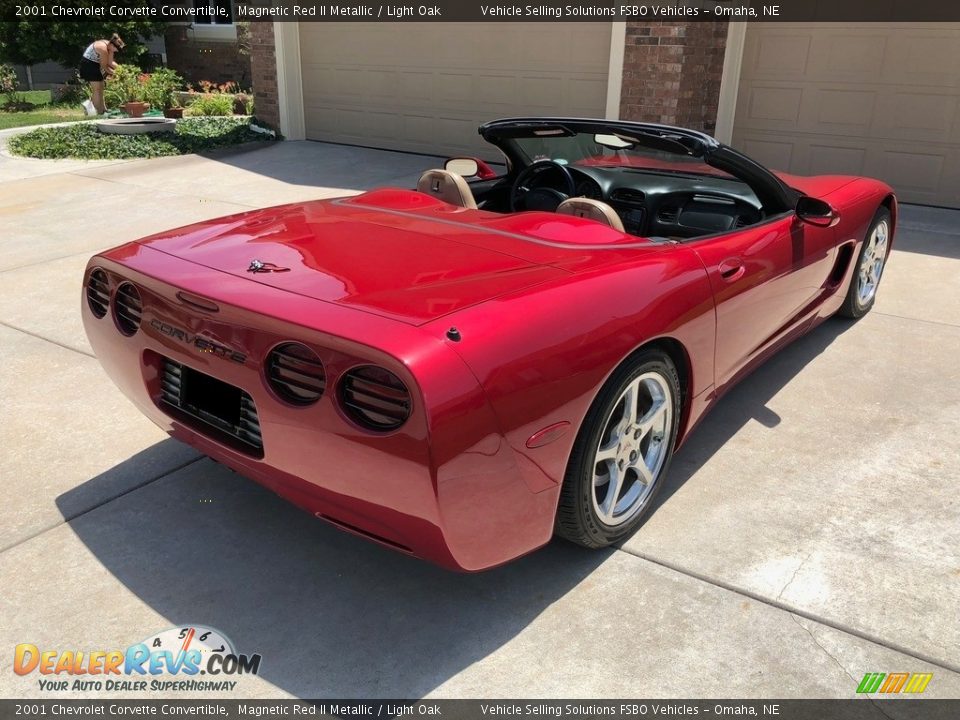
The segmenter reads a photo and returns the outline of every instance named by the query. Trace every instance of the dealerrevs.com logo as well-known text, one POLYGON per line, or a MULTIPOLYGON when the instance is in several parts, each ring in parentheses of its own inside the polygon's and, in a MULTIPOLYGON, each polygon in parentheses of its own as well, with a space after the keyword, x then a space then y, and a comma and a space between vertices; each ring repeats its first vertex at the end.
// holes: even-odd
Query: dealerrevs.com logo
POLYGON ((239 682, 234 678, 244 675, 256 675, 260 670, 261 654, 238 654, 232 643, 219 631, 205 626, 196 625, 169 629, 123 649, 85 651, 44 649, 29 643, 17 644, 14 654, 14 672, 20 676, 38 675, 38 688, 43 691, 104 691, 108 692, 175 691, 233 691, 239 682))

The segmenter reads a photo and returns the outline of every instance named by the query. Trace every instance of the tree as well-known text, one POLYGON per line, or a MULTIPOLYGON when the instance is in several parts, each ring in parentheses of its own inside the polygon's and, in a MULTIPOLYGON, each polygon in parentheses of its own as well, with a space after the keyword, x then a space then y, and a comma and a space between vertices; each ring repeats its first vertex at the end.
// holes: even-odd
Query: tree
MULTIPOLYGON (((144 41, 163 32, 167 22, 151 20, 112 20, 108 17, 94 20, 52 19, 48 9, 47 17, 15 18, 15 7, 22 4, 22 0, 0 0, 0 42, 0 62, 30 65, 48 61, 56 62, 66 67, 78 66, 84 48, 93 40, 109 38, 115 31, 124 39, 126 46, 118 58, 119 62, 137 64, 137 58, 146 51, 144 41)), ((101 0, 74 0, 62 3, 71 7, 105 7, 101 0)), ((110 5, 128 7, 149 7, 149 0, 121 0, 110 5)))

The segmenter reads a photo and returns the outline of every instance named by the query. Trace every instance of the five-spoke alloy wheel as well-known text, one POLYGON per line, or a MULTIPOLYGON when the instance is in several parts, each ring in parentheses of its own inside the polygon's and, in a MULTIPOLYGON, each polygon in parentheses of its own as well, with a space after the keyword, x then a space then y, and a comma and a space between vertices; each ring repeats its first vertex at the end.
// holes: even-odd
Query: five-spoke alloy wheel
POLYGON ((864 240, 844 303, 839 312, 846 317, 855 318, 861 317, 869 311, 875 300, 877 291, 890 249, 890 239, 891 217, 889 211, 882 206, 876 214, 864 240))
POLYGON ((642 351, 615 372, 593 403, 575 442, 561 494, 556 523, 557 534, 579 544, 591 547, 602 547, 613 543, 629 534, 640 524, 661 484, 671 459, 676 437, 680 404, 680 390, 677 370, 668 356, 657 350, 642 351))

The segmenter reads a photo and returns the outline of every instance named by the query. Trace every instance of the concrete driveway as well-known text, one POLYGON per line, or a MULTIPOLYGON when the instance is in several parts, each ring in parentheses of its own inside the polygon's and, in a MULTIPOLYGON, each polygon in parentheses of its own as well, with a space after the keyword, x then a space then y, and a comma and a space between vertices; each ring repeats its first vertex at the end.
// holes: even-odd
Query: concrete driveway
POLYGON ((340 533, 160 433, 124 399, 100 369, 82 332, 78 310, 82 269, 91 253, 150 233, 248 208, 346 194, 381 185, 411 186, 421 171, 439 163, 427 157, 311 143, 286 143, 240 154, 91 164, 0 159, 0 322, 2 482, 7 491, 0 515, 0 697, 42 697, 36 675, 17 677, 7 664, 18 642, 59 650, 124 648, 170 626, 201 624, 221 629, 242 652, 263 654, 261 674, 240 679, 234 695, 244 697, 851 697, 865 672, 933 672, 926 697, 960 697, 960 472, 960 212, 904 206, 896 245, 874 311, 858 323, 833 320, 778 355, 728 395, 678 456, 656 513, 621 549, 593 553, 559 542, 504 568, 474 576, 455 575, 340 533))

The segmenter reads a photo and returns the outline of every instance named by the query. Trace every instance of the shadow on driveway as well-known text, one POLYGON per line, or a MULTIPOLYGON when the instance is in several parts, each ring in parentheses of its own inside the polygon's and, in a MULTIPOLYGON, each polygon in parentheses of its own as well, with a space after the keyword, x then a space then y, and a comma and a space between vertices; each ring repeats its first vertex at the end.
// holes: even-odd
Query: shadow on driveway
MULTIPOLYGON (((665 483, 655 501, 655 505, 649 517, 702 468, 704 464, 750 421, 755 421, 768 428, 775 428, 782 419, 766 405, 774 397, 811 362, 824 352, 838 337, 853 326, 853 321, 836 317, 827 320, 812 331, 798 339, 777 353, 730 390, 718 403, 690 436, 688 441, 676 454, 665 483)), ((770 453, 776 452, 776 448, 771 445, 770 453)))
POLYGON ((308 141, 285 141, 249 152, 242 149, 235 152, 224 152, 208 155, 209 159, 245 171, 294 185, 318 188, 340 188, 359 191, 388 186, 397 186, 412 189, 420 175, 427 169, 443 167, 444 157, 339 144, 308 141))
MULTIPOLYGON (((520 633, 546 609, 592 573, 613 551, 591 552, 561 541, 507 566, 477 575, 452 573, 334 529, 242 477, 205 458, 70 521, 71 528, 97 559, 132 593, 175 626, 201 624, 221 630, 241 653, 261 653, 260 678, 299 697, 420 697, 498 649, 520 633)), ((56 504, 66 512, 96 484, 110 480, 103 475, 59 497, 56 504)), ((129 461, 135 465, 170 441, 160 443, 129 461)), ((143 628, 144 634, 163 628, 143 628)))
POLYGON ((960 210, 905 204, 900 206, 900 216, 894 240, 894 250, 901 252, 922 254, 952 259, 960 259, 960 210))
MULTIPOLYGON (((612 551, 590 552, 560 541, 504 567, 476 575, 453 574, 330 528, 253 483, 204 458, 70 521, 72 529, 95 556, 129 590, 174 625, 203 624, 222 630, 243 653, 262 653, 261 677, 291 694, 303 697, 421 697, 507 643, 602 564, 612 551)), ((851 324, 833 319, 788 347, 733 390, 681 450, 659 502, 663 503, 750 419, 772 426, 779 419, 765 407, 768 401, 851 324)), ((56 503, 65 517, 100 484, 111 482, 112 470, 59 497, 56 503)), ((125 471, 133 472, 157 453, 166 454, 169 439, 131 458, 125 471)))

